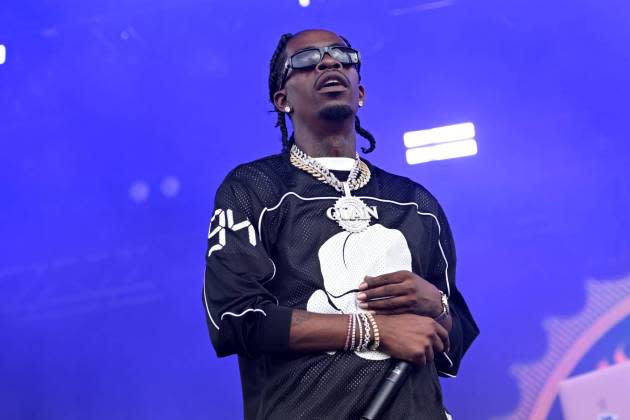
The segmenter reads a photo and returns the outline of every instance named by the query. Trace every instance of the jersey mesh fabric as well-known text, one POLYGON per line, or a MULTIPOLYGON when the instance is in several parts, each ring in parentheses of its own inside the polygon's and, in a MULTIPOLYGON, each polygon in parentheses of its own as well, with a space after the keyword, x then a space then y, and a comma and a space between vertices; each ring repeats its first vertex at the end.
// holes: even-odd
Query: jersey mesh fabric
POLYGON ((296 308, 315 312, 344 314, 358 312, 355 290, 365 275, 373 276, 403 269, 415 272, 449 295, 453 321, 450 353, 436 356, 435 362, 421 368, 415 367, 382 419, 445 419, 438 374, 455 376, 463 354, 478 333, 478 329, 455 283, 455 252, 451 232, 441 207, 423 187, 408 179, 387 173, 368 163, 372 173, 371 181, 353 194, 377 209, 378 217, 364 233, 353 234, 343 231, 336 222, 326 217, 326 211, 341 196, 336 190, 291 165, 285 153, 239 166, 228 175, 215 196, 215 215, 209 231, 208 250, 217 249, 206 258, 206 271, 203 295, 211 338, 218 355, 238 354, 246 419, 357 419, 368 404, 379 385, 395 362, 383 353, 326 352, 298 355, 288 351, 290 310, 296 308), (222 220, 216 215, 229 210, 231 217, 222 220), (255 232, 255 242, 249 235, 250 226, 255 232))

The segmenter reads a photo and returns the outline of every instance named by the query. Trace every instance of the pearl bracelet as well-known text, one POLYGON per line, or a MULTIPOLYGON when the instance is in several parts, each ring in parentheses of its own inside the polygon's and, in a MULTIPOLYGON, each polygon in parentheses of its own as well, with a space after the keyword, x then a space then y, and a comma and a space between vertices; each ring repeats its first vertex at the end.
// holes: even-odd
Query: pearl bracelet
POLYGON ((351 314, 350 316, 352 321, 351 344, 349 348, 349 351, 353 351, 355 347, 355 339, 356 321, 355 314, 351 314))

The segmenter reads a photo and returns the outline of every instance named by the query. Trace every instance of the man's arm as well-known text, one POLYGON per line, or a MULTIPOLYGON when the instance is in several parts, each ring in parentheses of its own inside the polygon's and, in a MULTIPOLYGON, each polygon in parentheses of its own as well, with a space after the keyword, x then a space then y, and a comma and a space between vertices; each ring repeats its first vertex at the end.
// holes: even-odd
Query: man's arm
MULTIPOLYGON (((381 343, 379 349, 397 359, 404 360, 421 365, 433 361, 434 354, 444 352, 449 346, 448 331, 431 318, 409 314, 401 315, 381 316, 375 316, 381 338, 381 343)), ((289 337, 289 350, 299 352, 309 352, 343 350, 348 334, 348 315, 321 314, 294 309, 292 313, 291 326, 289 337)), ((354 335, 358 340, 358 330, 354 335)))
POLYGON ((293 351, 304 352, 328 351, 343 350, 347 335, 348 315, 325 314, 321 314, 310 312, 303 310, 293 309, 292 314, 289 338, 289 349, 293 351))

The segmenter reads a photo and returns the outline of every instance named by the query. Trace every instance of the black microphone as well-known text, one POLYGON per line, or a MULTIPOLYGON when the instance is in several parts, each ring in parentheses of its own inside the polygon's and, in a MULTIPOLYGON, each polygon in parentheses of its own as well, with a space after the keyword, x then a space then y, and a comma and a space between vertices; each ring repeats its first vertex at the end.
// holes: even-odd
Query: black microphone
POLYGON ((363 415, 360 418, 360 420, 376 420, 380 415, 405 379, 411 369, 410 363, 403 361, 398 361, 381 384, 370 404, 363 415))

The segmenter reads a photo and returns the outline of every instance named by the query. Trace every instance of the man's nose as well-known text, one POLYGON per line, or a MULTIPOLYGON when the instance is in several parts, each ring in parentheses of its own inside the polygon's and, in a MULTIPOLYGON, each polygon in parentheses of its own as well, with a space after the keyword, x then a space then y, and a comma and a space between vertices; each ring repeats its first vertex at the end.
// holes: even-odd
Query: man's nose
POLYGON ((333 58, 330 54, 326 53, 325 52, 324 56, 321 61, 317 66, 317 69, 321 71, 330 69, 334 68, 338 69, 342 68, 342 64, 338 61, 333 58))

